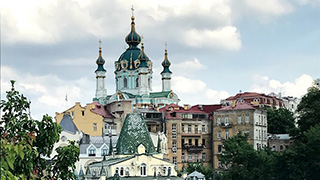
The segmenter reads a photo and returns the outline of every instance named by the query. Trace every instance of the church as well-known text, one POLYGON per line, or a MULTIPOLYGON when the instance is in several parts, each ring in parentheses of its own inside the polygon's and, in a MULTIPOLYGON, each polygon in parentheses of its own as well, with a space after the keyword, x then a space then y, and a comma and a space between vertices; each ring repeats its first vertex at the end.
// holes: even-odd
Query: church
POLYGON ((141 109, 142 108, 160 108, 168 104, 176 104, 180 101, 177 95, 171 90, 171 77, 172 73, 170 70, 171 63, 168 58, 167 48, 165 49, 164 58, 162 63, 163 69, 161 73, 162 81, 162 91, 158 92, 152 92, 152 84, 153 64, 147 55, 145 51, 141 36, 136 32, 135 23, 135 17, 131 16, 131 32, 126 36, 125 40, 129 47, 122 53, 117 61, 115 61, 115 74, 116 92, 110 95, 107 94, 107 90, 105 84, 106 71, 104 67, 105 60, 102 56, 102 50, 100 45, 99 50, 99 56, 96 61, 97 67, 96 72, 96 93, 93 99, 94 102, 98 102, 103 105, 113 103, 111 102, 126 100, 131 100, 133 108, 141 109), (140 43, 142 47, 139 47, 140 43))

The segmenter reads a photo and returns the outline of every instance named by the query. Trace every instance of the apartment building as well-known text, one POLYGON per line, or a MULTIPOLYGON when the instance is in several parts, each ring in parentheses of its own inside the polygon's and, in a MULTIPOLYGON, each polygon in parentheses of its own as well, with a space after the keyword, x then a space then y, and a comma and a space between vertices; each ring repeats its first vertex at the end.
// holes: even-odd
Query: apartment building
POLYGON ((213 131, 212 135, 213 143, 213 166, 215 169, 224 168, 220 162, 218 156, 223 150, 223 142, 228 139, 236 135, 240 132, 243 133, 248 134, 248 142, 253 145, 254 149, 259 149, 267 146, 267 114, 265 110, 258 107, 250 104, 244 101, 238 101, 229 106, 224 107, 213 112, 213 131))
POLYGON ((189 162, 203 162, 204 166, 212 166, 212 112, 217 109, 221 108, 221 105, 196 105, 191 107, 187 106, 182 107, 174 104, 170 104, 160 109, 160 111, 164 113, 166 134, 168 139, 168 156, 169 160, 173 162, 180 171, 183 166, 187 167, 189 162))

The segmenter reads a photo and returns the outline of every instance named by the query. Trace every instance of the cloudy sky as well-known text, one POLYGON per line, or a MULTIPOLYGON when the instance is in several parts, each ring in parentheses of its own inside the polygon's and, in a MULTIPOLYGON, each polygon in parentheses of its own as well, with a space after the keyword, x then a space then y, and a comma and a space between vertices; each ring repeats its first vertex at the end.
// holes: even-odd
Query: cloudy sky
POLYGON ((106 83, 108 94, 115 93, 114 63, 127 46, 124 39, 130 30, 131 5, 135 8, 136 29, 139 34, 144 36, 145 50, 154 63, 153 91, 161 91, 160 73, 162 68, 160 64, 164 57, 164 43, 168 44, 169 59, 172 63, 172 87, 181 100, 181 104, 210 104, 219 103, 220 99, 236 94, 240 91, 252 91, 264 93, 279 92, 286 96, 302 96, 313 80, 320 77, 320 0, 151 0, 67 0, 1 0, 1 99, 4 99, 5 91, 10 89, 9 79, 17 80, 16 88, 31 100, 31 112, 33 117, 38 118, 47 113, 53 117, 55 112, 60 112, 80 101, 84 105, 91 102, 95 94, 95 61, 98 55, 98 40, 102 39, 103 56, 106 61, 107 76, 106 83), (68 101, 64 101, 67 93, 68 101))

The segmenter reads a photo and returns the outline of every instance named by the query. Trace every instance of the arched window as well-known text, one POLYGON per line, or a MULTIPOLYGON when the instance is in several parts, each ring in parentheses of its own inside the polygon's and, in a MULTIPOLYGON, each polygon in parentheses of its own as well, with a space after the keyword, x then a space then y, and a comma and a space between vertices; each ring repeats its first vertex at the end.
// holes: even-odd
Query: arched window
POLYGON ((120 176, 124 176, 124 168, 122 166, 120 169, 120 176))
POLYGON ((128 85, 127 78, 125 76, 123 81, 124 83, 124 84, 125 89, 128 85))
POLYGON ((282 145, 280 145, 280 150, 281 152, 284 148, 284 146, 282 145))
POLYGON ((140 172, 141 176, 146 176, 146 164, 144 163, 142 163, 140 167, 140 172))
POLYGON ((136 87, 139 87, 139 78, 136 78, 136 87))
POLYGON ((117 166, 116 169, 115 174, 119 174, 119 168, 117 166))

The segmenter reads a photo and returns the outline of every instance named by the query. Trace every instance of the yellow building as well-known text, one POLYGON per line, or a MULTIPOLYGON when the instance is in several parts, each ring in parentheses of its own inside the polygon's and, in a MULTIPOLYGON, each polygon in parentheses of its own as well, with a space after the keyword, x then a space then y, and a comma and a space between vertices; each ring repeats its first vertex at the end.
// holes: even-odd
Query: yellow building
MULTIPOLYGON (((83 107, 81 106, 80 102, 76 102, 74 106, 61 113, 56 113, 56 114, 55 118, 57 123, 60 123, 65 113, 69 113, 71 116, 76 127, 84 133, 89 135, 92 136, 101 136, 103 131, 104 125, 104 118, 102 114, 98 114, 98 113, 94 111, 99 108, 99 105, 95 103, 90 103, 83 107)), ((100 106, 100 108, 104 108, 102 107, 100 106)))

